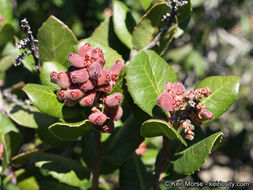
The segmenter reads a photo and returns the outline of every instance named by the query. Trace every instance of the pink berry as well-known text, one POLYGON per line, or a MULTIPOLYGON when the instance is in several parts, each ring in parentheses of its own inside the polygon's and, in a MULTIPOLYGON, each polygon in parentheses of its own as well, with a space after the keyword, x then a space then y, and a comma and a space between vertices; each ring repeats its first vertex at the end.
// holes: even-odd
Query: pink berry
POLYGON ((59 73, 58 73, 56 82, 58 86, 59 86, 63 89, 65 89, 69 88, 69 87, 71 83, 70 79, 67 73, 68 72, 61 72, 59 73))
POLYGON ((177 81, 178 82, 173 83, 172 88, 178 92, 180 92, 180 94, 183 94, 185 92, 185 88, 183 84, 181 82, 177 81))
POLYGON ((89 72, 89 74, 90 78, 95 79, 99 78, 101 75, 102 68, 100 64, 96 62, 94 62, 94 63, 90 65, 89 72))
POLYGON ((83 97, 84 96, 84 92, 82 90, 78 89, 68 89, 66 92, 66 97, 72 100, 78 100, 78 99, 83 97))
POLYGON ((97 86, 99 86, 107 84, 112 80, 112 78, 109 70, 105 69, 103 69, 101 73, 101 75, 97 80, 97 86))
POLYGON ((114 129, 114 124, 113 120, 109 119, 108 119, 105 124, 106 125, 101 126, 100 130, 102 131, 100 132, 107 133, 113 133, 114 129))
POLYGON ((113 80, 117 80, 120 73, 120 72, 124 66, 124 63, 122 61, 118 60, 114 62, 110 69, 110 70, 112 77, 113 80))
POLYGON ((78 54, 83 58, 87 60, 90 56, 91 57, 92 52, 93 48, 92 48, 91 44, 87 43, 86 44, 81 46, 78 51, 78 54))
POLYGON ((102 68, 103 66, 104 68, 105 62, 105 60, 103 55, 101 55, 94 61, 100 64, 102 68))
POLYGON ((163 109, 168 112, 173 110, 173 108, 175 104, 175 100, 172 99, 171 95, 166 93, 162 93, 162 95, 161 93, 157 100, 158 105, 163 109))
POLYGON ((96 84, 96 80, 92 79, 91 79, 87 81, 80 86, 80 89, 84 92, 86 92, 95 88, 96 84))
POLYGON ((113 84, 112 86, 112 82, 111 82, 108 84, 96 87, 96 90, 102 92, 108 93, 112 90, 113 84))
POLYGON ((107 119, 107 116, 103 113, 100 111, 98 111, 93 113, 88 117, 90 118, 88 118, 90 122, 96 125, 103 125, 107 119))
POLYGON ((74 66, 78 68, 80 68, 84 67, 84 58, 77 54, 71 53, 70 53, 68 57, 68 59, 72 64, 74 66))
POLYGON ((104 111, 105 114, 110 118, 115 121, 120 119, 121 118, 123 114, 123 110, 121 106, 111 107, 109 107, 105 106, 104 111))
POLYGON ((96 48, 92 50, 91 58, 95 60, 101 56, 102 54, 103 56, 103 53, 101 49, 100 48, 96 48))
POLYGON ((81 69, 79 69, 71 72, 70 75, 70 77, 73 83, 82 83, 86 82, 89 78, 88 72, 87 72, 85 68, 81 69))
POLYGON ((74 107, 75 106, 77 101, 75 100, 71 100, 73 99, 66 98, 64 102, 65 105, 69 107, 74 107))
POLYGON ((172 89, 172 83, 168 82, 166 82, 164 86, 164 91, 162 92, 167 93, 172 89))
POLYGON ((57 77, 58 73, 54 71, 52 73, 51 71, 50 77, 50 81, 53 83, 57 83, 56 80, 57 82, 57 77))
POLYGON ((95 91, 91 91, 91 92, 86 93, 83 98, 82 97, 79 101, 79 104, 84 107, 91 106, 93 105, 96 95, 96 92, 95 91))
POLYGON ((118 105, 122 102, 123 98, 122 94, 118 92, 115 93, 111 95, 108 95, 105 99, 105 105, 109 107, 113 107, 118 105))
POLYGON ((209 120, 212 120, 214 118, 214 114, 208 110, 206 109, 201 109, 200 111, 199 109, 198 116, 201 121, 209 120))
POLYGON ((66 97, 66 90, 61 89, 61 91, 60 89, 57 93, 57 97, 59 101, 63 101, 66 97))

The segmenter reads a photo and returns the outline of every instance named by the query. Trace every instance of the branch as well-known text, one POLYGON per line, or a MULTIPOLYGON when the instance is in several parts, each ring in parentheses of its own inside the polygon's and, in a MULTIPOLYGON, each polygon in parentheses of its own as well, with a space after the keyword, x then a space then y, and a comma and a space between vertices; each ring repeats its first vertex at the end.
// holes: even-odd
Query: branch
POLYGON ((92 183, 92 190, 96 190, 98 189, 99 181, 100 168, 101 162, 101 144, 100 139, 101 135, 100 132, 95 131, 94 134, 95 146, 96 150, 95 157, 94 167, 92 172, 93 176, 92 183))

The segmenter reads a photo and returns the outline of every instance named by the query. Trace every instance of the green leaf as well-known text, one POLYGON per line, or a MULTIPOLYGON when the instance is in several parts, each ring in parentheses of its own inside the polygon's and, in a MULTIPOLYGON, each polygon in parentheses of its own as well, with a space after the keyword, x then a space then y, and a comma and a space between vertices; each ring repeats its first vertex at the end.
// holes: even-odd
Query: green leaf
POLYGON ((34 154, 40 150, 36 148, 37 149, 30 150, 32 151, 23 152, 13 157, 12 156, 11 162, 12 160, 12 164, 18 165, 20 166, 28 162, 33 154, 34 154))
POLYGON ((9 55, 2 57, 0 60, 0 72, 4 72, 8 70, 13 64, 17 56, 15 55, 9 55))
POLYGON ((37 128, 40 126, 48 126, 56 121, 56 118, 54 118, 40 112, 39 111, 38 109, 32 106, 24 105, 17 105, 13 103, 12 103, 10 104, 9 105, 7 111, 8 116, 14 121, 18 124, 25 127, 32 128, 37 128))
POLYGON ((80 41, 79 42, 77 49, 78 47, 78 49, 83 45, 86 43, 90 43, 94 49, 95 48, 99 47, 98 48, 102 49, 103 53, 104 53, 104 57, 106 61, 105 68, 109 69, 113 63, 117 60, 121 60, 124 64, 124 60, 123 60, 121 55, 120 55, 114 50, 106 45, 103 44, 91 38, 86 38, 88 39, 84 39, 80 41))
POLYGON ((16 32, 15 33, 15 29, 10 23, 6 23, 3 27, 0 28, 0 46, 4 45, 6 43, 10 40, 12 39, 16 32))
POLYGON ((140 0, 141 5, 144 10, 147 10, 151 4, 152 2, 152 0, 140 0))
POLYGON ((180 134, 177 132, 175 128, 171 126, 168 122, 156 119, 151 119, 144 122, 141 127, 141 135, 145 137, 152 137, 161 136, 165 136, 170 139, 173 138, 175 138, 182 142, 186 147, 187 145, 187 144, 180 134))
POLYGON ((165 82, 175 82, 177 79, 176 73, 172 69, 162 58, 153 51, 149 50, 150 51, 142 51, 132 58, 130 64, 128 65, 126 77, 128 89, 135 103, 143 110, 151 116, 157 116, 158 112, 160 117, 161 109, 157 106, 156 100, 163 91, 165 82))
POLYGON ((55 123, 49 127, 49 130, 58 138, 62 140, 75 140, 79 137, 81 136, 88 131, 94 129, 94 128, 90 122, 88 121, 90 120, 85 120, 80 122, 74 123, 65 123, 61 122, 55 123))
POLYGON ((54 16, 50 16, 46 22, 44 22, 38 32, 38 37, 39 43, 38 43, 40 55, 40 60, 41 62, 52 61, 56 61, 63 64, 67 59, 67 57, 71 51, 73 51, 74 47, 77 43, 77 40, 72 31, 62 22, 55 17, 54 16))
POLYGON ((65 66, 57 62, 44 62, 42 65, 41 71, 40 74, 40 80, 43 85, 49 86, 54 88, 58 90, 61 88, 57 85, 51 82, 50 81, 50 75, 52 71, 54 71, 58 73, 61 72, 65 71, 68 69, 65 66))
POLYGON ((83 167, 82 166, 82 165, 71 159, 54 154, 44 153, 37 153, 32 156, 32 160, 35 164, 35 166, 43 169, 47 171, 49 175, 63 183, 73 186, 79 186, 87 182, 87 180, 89 177, 89 173, 87 169, 83 167))
MULTIPOLYGON (((165 23, 161 22, 162 17, 166 14, 166 13, 171 12, 169 7, 165 4, 167 3, 162 2, 162 3, 155 4, 154 6, 149 9, 147 13, 143 16, 141 20, 136 26, 133 32, 133 38, 132 40, 133 44, 133 48, 138 50, 142 49, 152 42, 152 41, 157 34, 160 30, 162 28, 165 26, 165 23)), ((158 45, 159 49, 159 52, 163 52, 169 44, 173 37, 173 36, 177 29, 177 24, 176 24, 172 26, 171 26, 169 30, 164 34, 158 45)))
POLYGON ((222 132, 218 132, 206 138, 191 146, 183 151, 176 154, 176 155, 181 156, 176 160, 171 162, 171 163, 173 167, 173 171, 177 173, 177 174, 190 175, 197 171, 206 160, 207 157, 211 151, 212 148, 216 142, 220 142, 221 138, 223 134, 222 132))
POLYGON ((54 92, 54 89, 50 87, 37 84, 26 84, 23 89, 29 98, 33 105, 41 111, 51 116, 59 118, 70 118, 80 114, 81 110, 80 106, 71 107, 71 108, 64 105, 64 103, 58 101, 57 97, 54 92))
POLYGON ((137 155, 134 153, 122 166, 120 169, 120 177, 119 181, 120 185, 120 190, 130 190, 128 189, 135 190, 149 190, 151 186, 152 182, 152 174, 148 172, 145 166, 137 155))
POLYGON ((0 142, 3 142, 3 138, 5 134, 11 131, 18 133, 19 131, 15 126, 13 122, 7 117, 1 113, 0 114, 0 122, 1 120, 0 125, 0 142))
MULTIPOLYGON (((212 90, 212 94, 206 98, 202 99, 201 101, 205 106, 207 110, 211 111, 214 115, 215 116, 213 120, 217 118, 229 109, 230 106, 234 103, 238 96, 239 88, 239 78, 236 76, 213 76, 205 79, 200 82, 195 88, 196 89, 201 88, 208 87, 212 90)), ((206 122, 206 123, 210 122, 210 120, 206 122)))
POLYGON ((13 17, 12 7, 11 5, 11 1, 9 0, 0 0, 0 16, 3 17, 4 21, 3 20, 4 24, 6 22, 11 22, 13 17))
POLYGON ((133 29, 135 25, 135 22, 131 14, 131 13, 124 3, 116 0, 114 0, 113 3, 113 22, 114 30, 116 34, 122 43, 126 45, 129 49, 132 49, 132 36, 131 34, 133 29))

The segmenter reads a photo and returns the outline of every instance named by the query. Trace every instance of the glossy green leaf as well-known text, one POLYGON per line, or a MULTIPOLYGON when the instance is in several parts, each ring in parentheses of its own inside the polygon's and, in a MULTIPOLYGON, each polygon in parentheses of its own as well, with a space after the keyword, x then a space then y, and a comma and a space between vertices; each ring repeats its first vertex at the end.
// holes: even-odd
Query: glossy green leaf
MULTIPOLYGON (((194 89, 208 87, 212 90, 212 94, 209 97, 205 98, 201 101, 205 106, 207 110, 211 111, 214 115, 215 116, 213 120, 217 118, 229 109, 230 106, 234 103, 238 96, 239 90, 239 78, 236 76, 213 76, 205 79, 200 82, 194 89)), ((206 121, 209 122, 211 121, 206 121)))
POLYGON ((15 126, 13 122, 7 117, 1 113, 0 114, 0 122, 1 120, 0 125, 0 142, 3 142, 3 136, 7 133, 11 131, 18 133, 19 131, 15 126))
POLYGON ((11 104, 9 104, 7 111, 8 116, 14 121, 18 124, 25 127, 33 128, 37 128, 40 126, 48 126, 56 121, 56 118, 52 117, 49 116, 40 112, 39 111, 38 109, 32 106, 24 105, 17 105, 13 103, 11 104))
POLYGON ((168 122, 161 120, 155 119, 151 119, 144 122, 141 127, 141 135, 145 137, 152 137, 161 136, 165 136, 170 139, 173 138, 177 139, 182 142, 186 147, 187 145, 187 144, 180 134, 177 132, 175 128, 171 126, 168 122))
POLYGON ((11 2, 10 0, 0 0, 0 17, 3 17, 4 21, 3 19, 4 24, 6 22, 10 22, 12 21, 13 13, 12 9, 11 2))
POLYGON ((6 43, 10 40, 12 39, 15 34, 15 29, 10 23, 6 23, 3 27, 0 28, 0 46, 4 45, 6 43))
POLYGON ((148 9, 152 2, 152 0, 139 0, 143 9, 146 10, 148 9))
POLYGON ((180 156, 177 160, 170 162, 173 166, 173 171, 177 173, 177 174, 190 175, 197 171, 206 160, 207 157, 210 153, 212 148, 216 142, 220 142, 223 134, 222 132, 218 132, 204 139, 193 145, 181 152, 176 154, 176 155, 180 156))
POLYGON ((136 104, 143 110, 151 116, 156 116, 158 112, 160 113, 161 109, 157 106, 156 100, 163 91, 165 82, 175 82, 177 79, 176 73, 172 69, 162 58, 153 51, 149 50, 150 51, 142 51, 132 58, 130 63, 127 68, 127 72, 126 77, 128 89, 133 99, 135 104, 136 104))
POLYGON ((65 66, 57 62, 44 62, 42 65, 41 71, 40 74, 40 80, 43 85, 49 86, 54 88, 58 90, 61 88, 57 85, 51 82, 50 81, 50 75, 52 71, 54 71, 58 73, 61 72, 65 71, 68 69, 65 66))
POLYGON ((74 123, 65 123, 61 122, 55 123, 49 127, 49 130, 57 137, 62 140, 75 140, 79 137, 81 136, 88 131, 93 129, 94 128, 91 123, 87 120, 85 120, 80 122, 74 123))
POLYGON ((67 59, 67 57, 71 51, 73 51, 74 47, 77 43, 77 40, 72 31, 62 22, 55 17, 54 16, 50 16, 47 20, 41 27, 38 32, 38 37, 39 43, 38 43, 40 55, 40 60, 41 62, 52 61, 56 61, 63 64, 67 59))
POLYGON ((15 55, 9 55, 2 57, 0 60, 0 72, 4 72, 8 70, 13 64, 17 56, 15 55))
POLYGON ((71 108, 64 105, 64 103, 58 101, 56 94, 54 93, 54 89, 50 87, 37 84, 27 84, 23 89, 27 95, 34 106, 39 110, 51 116, 59 118, 70 118, 80 114, 81 110, 80 106, 71 107, 71 108))
POLYGON ((132 49, 132 35, 131 35, 135 22, 132 16, 130 11, 123 2, 116 0, 114 0, 113 3, 113 22, 114 30, 116 34, 122 43, 123 43, 130 49, 132 49))
POLYGON ((20 166, 28 162, 33 154, 34 154, 40 150, 36 148, 36 149, 30 151, 24 152, 21 153, 13 157, 12 158, 11 160, 12 164, 18 165, 20 166))
POLYGON ((54 154, 44 153, 37 153, 32 156, 32 160, 35 164, 35 166, 43 169, 47 171, 49 175, 63 183, 73 186, 79 186, 87 182, 87 179, 89 179, 89 173, 87 169, 83 167, 82 166, 82 165, 71 159, 54 154))
POLYGON ((106 62, 105 66, 104 67, 108 69, 110 68, 113 63, 117 60, 119 60, 123 61, 124 64, 124 60, 123 60, 121 55, 120 55, 114 50, 106 45, 103 44, 91 38, 86 38, 88 39, 84 39, 80 41, 79 42, 78 47, 76 48, 78 48, 85 44, 85 43, 89 43, 91 44, 93 48, 97 48, 97 47, 101 49, 103 50, 101 51, 103 51, 106 62))
POLYGON ((149 172, 147 170, 145 166, 137 155, 135 153, 121 166, 120 171, 120 178, 119 180, 120 188, 118 189, 123 190, 130 190, 128 189, 135 190, 150 190, 150 189, 152 182, 152 174, 149 172))

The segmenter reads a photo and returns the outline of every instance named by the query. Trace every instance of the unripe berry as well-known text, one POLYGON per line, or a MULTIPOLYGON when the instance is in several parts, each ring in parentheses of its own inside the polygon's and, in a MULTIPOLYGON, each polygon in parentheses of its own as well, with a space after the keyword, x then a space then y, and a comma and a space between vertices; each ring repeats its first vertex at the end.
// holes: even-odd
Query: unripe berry
POLYGON ((113 133, 114 129, 114 122, 110 119, 108 119, 105 124, 106 125, 101 126, 100 128, 101 132, 106 133, 113 133))
POLYGON ((112 82, 111 82, 108 84, 96 87, 96 90, 102 92, 108 93, 112 90, 113 84, 112 86, 112 82))
POLYGON ((73 99, 66 98, 64 102, 65 105, 69 107, 74 107, 75 106, 77 101, 75 100, 71 100, 73 99))
POLYGON ((90 65, 89 70, 89 74, 90 78, 95 79, 99 78, 101 75, 102 68, 100 64, 96 62, 94 62, 94 63, 90 65))
POLYGON ((118 105, 122 102, 123 98, 122 94, 118 92, 115 93, 111 95, 108 95, 105 99, 105 105, 109 107, 113 107, 118 105))
POLYGON ((86 82, 89 78, 88 72, 87 72, 85 68, 81 69, 75 70, 71 72, 70 71, 70 76, 73 83, 82 83, 86 82))
POLYGON ((120 73, 120 72, 124 66, 124 63, 122 61, 118 60, 114 62, 110 69, 111 75, 112 75, 112 79, 114 80, 118 79, 118 77, 120 73))
POLYGON ((96 125, 103 125, 107 119, 107 116, 103 113, 100 111, 98 111, 93 113, 88 117, 90 118, 88 118, 90 122, 96 125))
POLYGON ((80 89, 84 92, 86 92, 95 88, 96 84, 96 80, 92 79, 91 79, 87 81, 80 86, 80 89))
POLYGON ((103 69, 101 73, 101 75, 97 80, 97 86, 99 86, 107 84, 112 80, 111 75, 109 70, 105 69, 103 69))
POLYGON ((84 67, 84 58, 77 54, 71 53, 70 53, 68 57, 68 59, 72 64, 74 66, 78 68, 80 68, 84 67))
POLYGON ((121 118, 123 114, 123 110, 121 106, 111 107, 109 107, 105 106, 104 111, 105 114, 110 118, 115 121, 120 119, 121 118))
POLYGON ((175 100, 173 100, 170 94, 166 93, 162 93, 158 98, 157 101, 158 105, 163 109, 168 112, 173 110, 173 106, 175 105, 175 100))
POLYGON ((208 110, 206 109, 202 109, 198 111, 198 116, 199 118, 202 122, 208 120, 212 120, 214 118, 214 114, 208 110))
POLYGON ((61 89, 61 91, 60 89, 57 93, 57 97, 59 101, 63 101, 66 97, 66 90, 61 89))
POLYGON ((57 82, 57 77, 58 73, 54 71, 52 73, 51 71, 50 77, 50 81, 53 83, 57 83, 56 80, 57 82))
POLYGON ((79 104, 84 107, 88 106, 92 106, 94 102, 96 96, 96 92, 94 91, 93 91, 86 93, 84 96, 84 97, 79 100, 79 104))
POLYGON ((87 43, 86 44, 81 46, 78 51, 78 54, 83 58, 87 60, 90 56, 91 57, 92 52, 93 48, 92 48, 91 44, 87 43))
POLYGON ((84 92, 82 90, 78 89, 68 89, 66 92, 66 97, 72 100, 77 100, 82 97, 84 96, 84 92))
POLYGON ((58 86, 59 86, 63 89, 65 89, 69 88, 69 87, 71 83, 70 79, 67 73, 68 72, 61 72, 59 73, 58 73, 56 82, 58 86))

